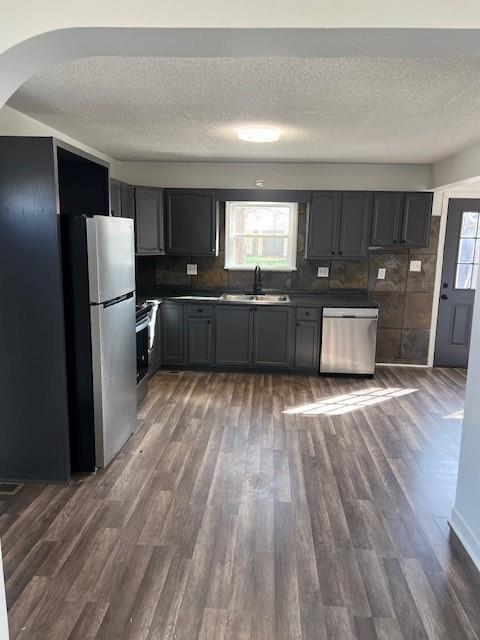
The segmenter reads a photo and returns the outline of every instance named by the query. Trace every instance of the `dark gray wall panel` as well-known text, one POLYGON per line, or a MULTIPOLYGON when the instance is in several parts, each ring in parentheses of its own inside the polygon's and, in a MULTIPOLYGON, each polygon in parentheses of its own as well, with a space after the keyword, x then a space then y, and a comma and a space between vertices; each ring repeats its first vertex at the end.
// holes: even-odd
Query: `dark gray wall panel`
POLYGON ((0 308, 0 478, 61 481, 69 478, 68 425, 62 285, 58 218, 56 214, 53 148, 50 138, 21 138, 1 137, 0 142, 0 288, 2 294, 2 304, 0 308))

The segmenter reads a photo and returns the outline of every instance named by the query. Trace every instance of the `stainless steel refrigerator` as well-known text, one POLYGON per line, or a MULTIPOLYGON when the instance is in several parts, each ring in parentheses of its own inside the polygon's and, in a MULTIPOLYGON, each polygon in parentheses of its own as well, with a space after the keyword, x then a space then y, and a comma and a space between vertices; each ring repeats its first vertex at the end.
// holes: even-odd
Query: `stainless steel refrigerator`
POLYGON ((98 216, 66 216, 62 221, 62 251, 63 259, 67 354, 67 376, 69 391, 69 427, 72 471, 92 471, 98 467, 105 467, 121 449, 135 428, 136 416, 135 264, 133 219, 98 216))

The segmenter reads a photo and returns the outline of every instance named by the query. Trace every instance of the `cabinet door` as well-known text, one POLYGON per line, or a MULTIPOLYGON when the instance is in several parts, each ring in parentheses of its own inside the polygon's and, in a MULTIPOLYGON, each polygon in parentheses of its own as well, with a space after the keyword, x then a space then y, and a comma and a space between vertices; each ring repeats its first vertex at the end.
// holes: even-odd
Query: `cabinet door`
POLYGON ((212 365, 212 322, 210 318, 188 317, 188 360, 189 364, 202 365, 212 365))
POLYGON ((163 362, 180 364, 184 362, 184 309, 182 304, 166 303, 161 304, 161 315, 162 319, 161 323, 162 343, 161 349, 163 362))
POLYGON ((136 239, 136 250, 138 255, 156 255, 164 253, 164 235, 163 224, 164 220, 163 211, 163 191, 156 189, 135 189, 135 217, 136 239))
POLYGON ((342 198, 342 206, 338 255, 344 258, 350 258, 361 259, 366 258, 368 254, 369 238, 369 233, 371 217, 371 194, 364 192, 344 192, 342 198))
POLYGON ((319 322, 305 321, 300 320, 296 322, 295 343, 295 358, 294 362, 295 368, 304 369, 318 370, 319 364, 319 338, 320 326, 319 322))
POLYGON ((134 218, 134 188, 131 186, 121 182, 121 213, 122 217, 127 218, 134 218))
POLYGON ((174 255, 202 255, 209 256, 217 254, 217 218, 215 196, 213 191, 198 190, 167 190, 167 253, 174 255))
POLYGON ((403 193, 389 192, 383 193, 374 193, 371 244, 374 246, 388 246, 399 243, 400 239, 400 231, 404 196, 403 193))
POLYGON ((253 312, 254 314, 254 343, 253 362, 254 366, 265 366, 272 367, 287 368, 291 366, 291 361, 292 349, 291 338, 292 322, 294 309, 290 308, 266 307, 255 307, 253 312))
POLYGON ((308 212, 307 231, 307 241, 306 258, 325 258, 330 257, 336 253, 338 230, 338 226, 341 203, 341 192, 315 192, 312 196, 311 205, 308 212))
POLYGON ((253 312, 248 306, 232 305, 217 305, 216 310, 215 338, 216 354, 216 364, 223 366, 239 366, 244 367, 251 366, 252 362, 252 328, 253 312))
POLYGON ((111 179, 110 182, 110 215, 120 217, 121 215, 121 183, 115 180, 111 179))
POLYGON ((413 247, 428 247, 431 217, 433 194, 425 192, 419 192, 415 193, 405 193, 402 229, 400 243, 406 246, 413 247))

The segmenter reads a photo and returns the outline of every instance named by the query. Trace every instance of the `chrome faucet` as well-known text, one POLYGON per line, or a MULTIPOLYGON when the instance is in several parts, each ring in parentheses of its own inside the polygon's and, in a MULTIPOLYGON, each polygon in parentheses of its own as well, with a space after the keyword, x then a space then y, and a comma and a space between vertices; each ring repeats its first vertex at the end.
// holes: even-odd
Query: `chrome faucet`
POLYGON ((260 294, 262 290, 262 280, 261 269, 259 265, 257 265, 254 271, 253 291, 253 295, 260 294))

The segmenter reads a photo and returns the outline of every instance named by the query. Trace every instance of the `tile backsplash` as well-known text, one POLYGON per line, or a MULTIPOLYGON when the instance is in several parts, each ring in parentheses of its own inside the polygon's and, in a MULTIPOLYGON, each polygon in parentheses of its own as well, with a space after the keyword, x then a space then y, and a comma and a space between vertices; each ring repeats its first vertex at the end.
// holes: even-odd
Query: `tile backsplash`
MULTIPOLYGON (((369 294, 380 304, 377 344, 377 361, 384 362, 426 364, 427 358, 440 217, 433 217, 432 221, 429 246, 421 249, 398 249, 394 250, 371 249, 367 260, 306 260, 304 256, 306 219, 305 207, 300 204, 298 220, 297 272, 262 272, 264 289, 315 291, 334 289, 368 289, 369 294), (409 271, 410 260, 421 260, 421 272, 409 271), (318 266, 329 266, 329 277, 317 277, 318 266), (377 279, 378 268, 386 268, 386 276, 384 280, 377 279)), ((217 289, 248 289, 252 287, 253 273, 242 271, 225 271, 224 266, 224 209, 220 210, 220 237, 218 257, 193 257, 149 256, 137 258, 137 285, 139 289, 145 286, 166 286, 192 290, 217 289), (198 276, 186 275, 186 263, 195 263, 198 267, 198 276)))

